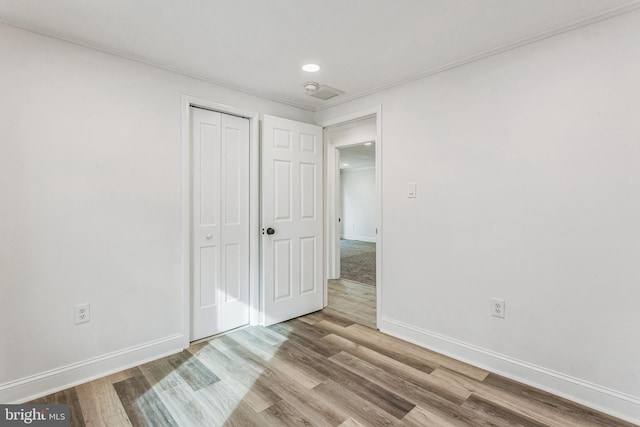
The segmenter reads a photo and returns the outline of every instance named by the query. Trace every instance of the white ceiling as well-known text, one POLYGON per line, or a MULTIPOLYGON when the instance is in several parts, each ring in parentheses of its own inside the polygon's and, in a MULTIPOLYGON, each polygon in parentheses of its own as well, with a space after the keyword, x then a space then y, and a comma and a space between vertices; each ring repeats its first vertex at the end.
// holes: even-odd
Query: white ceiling
POLYGON ((55 0, 0 0, 0 21, 208 80, 220 84, 311 110, 317 110, 493 53, 536 39, 639 7, 639 0, 55 0), (305 95, 302 85, 309 79, 344 90, 345 94, 326 102, 305 95), (299 68, 307 62, 317 62, 323 69, 312 76, 299 68))
POLYGON ((348 169, 350 170, 355 169, 371 168, 375 167, 375 143, 371 143, 371 145, 367 145, 361 144, 347 147, 339 148, 340 156, 340 170, 348 169))

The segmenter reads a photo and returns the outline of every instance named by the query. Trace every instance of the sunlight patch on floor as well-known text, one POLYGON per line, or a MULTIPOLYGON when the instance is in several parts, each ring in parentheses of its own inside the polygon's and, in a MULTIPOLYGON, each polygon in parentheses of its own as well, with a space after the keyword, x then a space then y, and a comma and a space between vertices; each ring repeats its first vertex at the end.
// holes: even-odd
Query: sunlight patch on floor
POLYGON ((181 364, 172 366, 170 362, 161 360, 144 365, 140 368, 151 387, 137 399, 136 404, 148 425, 158 425, 159 403, 164 405, 173 419, 166 420, 166 425, 198 425, 204 420, 213 420, 221 426, 237 411, 242 412, 245 408, 258 413, 274 404, 279 398, 274 394, 273 399, 269 399, 269 393, 261 389, 259 394, 253 390, 259 378, 264 375, 272 375, 271 370, 278 371, 278 364, 272 362, 281 345, 287 338, 266 328, 250 327, 194 344, 186 351, 181 364), (202 376, 206 377, 208 371, 212 374, 211 384, 202 383, 202 376), (200 376, 199 380, 193 376, 200 376))

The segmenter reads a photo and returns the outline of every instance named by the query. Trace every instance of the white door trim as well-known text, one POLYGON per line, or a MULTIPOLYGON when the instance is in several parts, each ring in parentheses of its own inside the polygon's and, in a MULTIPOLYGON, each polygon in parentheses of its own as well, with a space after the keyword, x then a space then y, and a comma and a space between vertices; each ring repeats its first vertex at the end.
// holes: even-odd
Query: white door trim
POLYGON ((249 223, 250 231, 249 254, 250 308, 250 324, 255 325, 259 324, 260 304, 260 279, 259 275, 260 265, 260 207, 258 201, 260 197, 259 175, 260 171, 259 144, 259 113, 222 104, 201 98, 183 94, 181 106, 182 118, 181 143, 181 270, 183 348, 189 348, 191 299, 191 212, 192 201, 191 192, 191 176, 190 107, 198 107, 249 119, 250 156, 250 206, 249 223))
MULTIPOLYGON (((318 123, 323 128, 348 122, 354 120, 375 116, 376 120, 375 164, 376 170, 376 226, 377 230, 376 245, 376 325, 380 324, 382 309, 382 254, 383 250, 382 227, 382 142, 381 123, 382 105, 373 107, 318 123)), ((337 149, 336 145, 331 144, 325 139, 325 178, 325 251, 326 261, 324 266, 325 270, 325 278, 330 276, 330 264, 336 255, 335 245, 339 244, 335 226, 338 215, 337 206, 337 200, 339 196, 335 177, 339 172, 339 165, 335 162, 337 149)), ((325 283, 325 307, 328 301, 328 285, 325 283)), ((354 145, 350 143, 343 146, 354 145)))

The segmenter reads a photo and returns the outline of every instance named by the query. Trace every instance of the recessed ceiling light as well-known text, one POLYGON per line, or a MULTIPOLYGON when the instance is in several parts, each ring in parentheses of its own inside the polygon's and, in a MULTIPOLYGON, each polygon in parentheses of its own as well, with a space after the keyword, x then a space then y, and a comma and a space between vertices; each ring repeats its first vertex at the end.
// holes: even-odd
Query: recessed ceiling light
POLYGON ((316 72, 320 70, 320 66, 316 64, 311 63, 303 65, 302 69, 307 72, 316 72))
POLYGON ((368 142, 364 143, 365 146, 369 146, 372 145, 372 142, 368 142))
POLYGON ((343 163, 344 168, 345 167, 348 167, 350 165, 347 163, 343 163))

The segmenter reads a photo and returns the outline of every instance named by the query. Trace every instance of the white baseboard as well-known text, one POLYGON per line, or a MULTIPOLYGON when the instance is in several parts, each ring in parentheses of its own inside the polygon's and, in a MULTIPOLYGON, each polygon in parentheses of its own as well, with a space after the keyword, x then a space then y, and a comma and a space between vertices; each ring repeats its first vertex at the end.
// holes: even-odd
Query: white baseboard
POLYGON ((531 386, 535 387, 621 419, 640 425, 640 398, 613 390, 558 372, 554 371, 506 356, 392 319, 382 318, 378 325, 381 331, 388 334, 489 371, 531 386))
POLYGON ((0 385, 0 403, 10 404, 15 403, 23 403, 80 384, 172 354, 183 351, 183 337, 181 333, 171 336, 76 363, 6 383, 0 385))
POLYGON ((341 239, 350 240, 354 240, 367 242, 374 243, 376 242, 376 237, 353 235, 341 235, 341 239))

